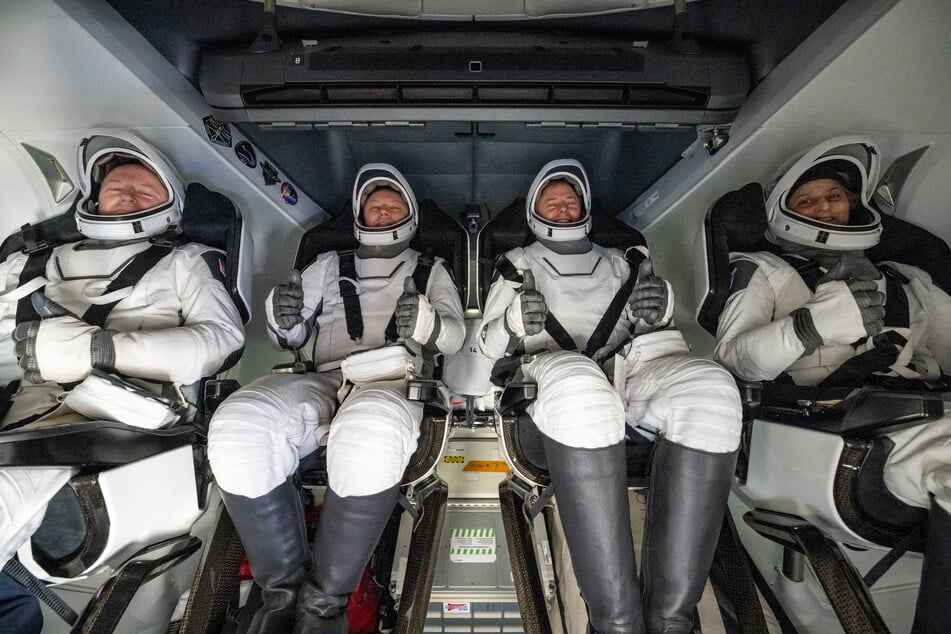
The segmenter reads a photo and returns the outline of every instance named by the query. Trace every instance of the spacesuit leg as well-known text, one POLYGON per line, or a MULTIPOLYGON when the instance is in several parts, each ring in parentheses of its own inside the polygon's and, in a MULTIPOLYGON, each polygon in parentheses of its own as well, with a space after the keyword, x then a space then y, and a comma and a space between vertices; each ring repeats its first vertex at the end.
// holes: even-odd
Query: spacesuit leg
POLYGON ((644 632, 644 626, 631 533, 627 490, 623 411, 620 397, 607 380, 602 370, 591 360, 577 353, 559 352, 540 356, 523 369, 525 377, 538 383, 538 397, 530 411, 542 435, 551 479, 572 563, 581 593, 588 607, 590 627, 597 632, 644 632))
POLYGON ((284 633, 292 629, 298 590, 310 564, 301 496, 292 476, 296 472, 300 458, 316 450, 319 442, 319 426, 333 415, 338 377, 307 374, 303 375, 274 375, 263 377, 235 393, 219 407, 211 421, 209 435, 209 458, 226 506, 245 547, 254 579, 262 590, 263 605, 252 618, 249 632, 284 633))
POLYGON ((647 626, 650 632, 691 632, 693 625, 693 615, 709 573, 732 482, 741 428, 741 406, 735 382, 725 369, 710 361, 680 354, 635 362, 627 372, 628 422, 655 432, 659 438, 654 454, 647 510, 641 577, 647 626))
POLYGON ((43 468, 8 468, 0 469, 0 568, 28 541, 41 524, 49 502, 77 471, 74 469, 57 467, 43 468))
POLYGON ((358 586, 364 570, 397 503, 403 474, 419 439, 422 406, 403 397, 403 382, 373 383, 355 390, 341 407, 331 426, 328 454, 328 485, 313 549, 315 566, 300 591, 295 632, 347 633, 346 607, 349 596, 358 586))
POLYGON ((580 592, 588 607, 590 625, 593 632, 644 632, 643 610, 636 575, 636 565, 632 542, 627 491, 626 458, 623 443, 597 449, 582 449, 567 447, 543 435, 543 443, 566 541, 580 592))
POLYGON ((735 467, 737 452, 712 453, 681 446, 662 438, 658 441, 654 454, 646 517, 641 578, 648 632, 669 633, 693 631, 693 615, 710 571, 735 467))
POLYGON ((301 494, 295 481, 292 477, 266 494, 257 498, 250 498, 222 491, 223 499, 244 546, 255 582, 262 588, 262 605, 253 616, 247 631, 253 634, 284 634, 292 629, 296 608, 296 602, 300 585, 310 565, 310 560, 301 494))
POLYGON ((922 634, 946 630, 951 619, 951 598, 948 591, 948 581, 951 577, 951 514, 940 504, 933 502, 927 520, 924 556, 914 622, 912 629, 912 634, 922 634))
MULTIPOLYGON (((947 584, 951 574, 951 414, 941 419, 889 434, 889 438, 896 444, 887 459, 884 471, 884 480, 888 490, 909 505, 930 508, 926 526, 926 541, 913 632, 918 633, 943 631, 951 618, 951 597, 948 593, 947 584)), ((951 411, 951 403, 945 401, 945 411, 951 411)))

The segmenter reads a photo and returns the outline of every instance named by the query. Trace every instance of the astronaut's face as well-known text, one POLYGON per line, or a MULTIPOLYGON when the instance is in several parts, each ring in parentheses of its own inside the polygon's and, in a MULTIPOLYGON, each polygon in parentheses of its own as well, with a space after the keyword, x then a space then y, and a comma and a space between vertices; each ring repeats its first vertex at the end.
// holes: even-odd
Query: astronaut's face
POLYGON ((787 207, 794 212, 805 217, 823 222, 839 225, 848 225, 849 218, 850 204, 845 190, 840 183, 832 179, 818 179, 801 184, 787 199, 787 207))
POLYGON ((364 203, 363 216, 363 224, 368 227, 384 228, 399 223, 409 215, 409 207, 401 195, 397 192, 388 188, 378 188, 369 195, 364 203))
POLYGON ((554 181, 544 187, 535 204, 535 213, 546 221, 557 223, 568 223, 577 222, 581 216, 581 205, 580 200, 574 188, 568 183, 564 181, 554 181))
POLYGON ((169 201, 169 193, 157 175, 147 168, 139 164, 124 164, 111 169, 103 180, 98 199, 98 213, 102 215, 122 215, 150 209, 169 201))

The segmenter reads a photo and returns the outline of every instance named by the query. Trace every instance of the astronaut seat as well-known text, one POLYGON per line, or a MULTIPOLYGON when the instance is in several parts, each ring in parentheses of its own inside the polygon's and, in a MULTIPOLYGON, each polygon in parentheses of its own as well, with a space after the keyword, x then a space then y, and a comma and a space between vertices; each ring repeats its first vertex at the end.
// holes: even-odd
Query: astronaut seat
MULTIPOLYGON (((738 379, 744 410, 744 428, 734 493, 751 509, 743 518, 754 530, 784 547, 783 574, 795 581, 801 580, 803 556, 808 560, 845 631, 888 631, 868 589, 904 551, 922 552, 921 529, 928 511, 905 504, 886 489, 883 476, 885 461, 894 444, 884 434, 927 423, 944 415, 942 392, 949 391, 946 383, 888 386, 805 387, 789 382, 749 382, 738 379), (868 572, 864 579, 839 548, 843 543, 853 550, 891 552, 868 572)), ((697 239, 698 252, 705 254, 697 263, 700 303, 697 316, 699 324, 714 335, 731 289, 730 252, 780 251, 767 240, 763 190, 755 182, 721 197, 710 209, 697 239)), ((930 273, 937 284, 947 289, 951 253, 943 240, 901 219, 882 214, 884 232, 879 245, 865 252, 872 262, 894 261, 916 266, 930 273)))
MULTIPOLYGON (((492 378, 503 390, 499 400, 500 438, 515 473, 526 482, 544 486, 549 483, 546 461, 539 434, 524 409, 534 397, 534 384, 513 383, 502 376, 492 378)), ((494 270, 492 265, 497 257, 516 247, 523 247, 536 239, 525 221, 525 199, 519 198, 490 220, 480 243, 480 283, 483 293, 487 292, 494 270)), ((590 238, 597 244, 622 250, 647 246, 641 233, 602 210, 595 199, 592 214, 593 223, 590 238)), ((633 488, 644 488, 648 484, 653 443, 630 429, 626 445, 628 464, 628 485, 633 488)))
MULTIPOLYGON (((194 523, 211 507, 211 480, 204 449, 205 428, 212 409, 235 387, 234 382, 209 377, 183 391, 188 406, 179 420, 159 429, 145 429, 110 420, 88 420, 35 428, 4 430, 0 435, 0 467, 74 466, 79 471, 51 502, 43 523, 19 553, 20 562, 39 579, 62 583, 116 570, 107 583, 115 591, 103 592, 88 604, 78 623, 91 631, 112 631, 140 584, 178 564, 201 547, 201 540, 189 535, 194 523)), ((226 287, 244 323, 248 322, 250 236, 246 234, 239 211, 228 197, 191 183, 185 194, 180 240, 199 242, 221 250, 226 256, 218 260, 226 287)), ((76 230, 73 210, 24 228, 3 241, 0 252, 4 258, 17 251, 37 252, 84 238, 76 230)), ((227 359, 220 372, 236 364, 241 353, 227 359)))
MULTIPOLYGON (((561 524, 551 503, 553 492, 542 436, 527 410, 536 395, 537 386, 534 382, 512 379, 519 357, 504 357, 493 368, 493 382, 499 391, 495 405, 495 426, 503 456, 513 475, 499 484, 499 500, 522 622, 527 631, 547 631, 557 628, 559 620, 565 627, 583 627, 587 622, 587 615, 575 588, 567 554, 548 557, 549 549, 557 551, 563 541, 561 524)), ((480 235, 479 252, 480 270, 479 283, 484 296, 491 284, 497 258, 516 247, 524 247, 536 239, 526 223, 525 198, 518 198, 490 220, 480 235)), ((641 234, 604 211, 595 199, 591 214, 593 224, 589 236, 594 243, 624 251, 646 245, 641 234)), ((644 489, 649 483, 653 443, 632 430, 628 430, 625 448, 627 459, 627 482, 629 489, 644 489)))
MULTIPOLYGON (((380 613, 385 625, 406 632, 420 631, 425 620, 447 497, 447 486, 435 473, 437 465, 444 452, 449 433, 451 411, 440 381, 441 364, 437 361, 430 377, 410 378, 407 397, 424 403, 419 442, 403 475, 400 503, 394 510, 375 552, 369 571, 376 586, 382 588, 380 613), (414 527, 407 560, 410 564, 404 576, 397 609, 389 592, 396 537, 404 510, 408 512, 414 527)), ((421 254, 421 260, 442 257, 459 284, 461 294, 465 294, 465 275, 458 274, 465 269, 465 244, 461 226, 448 216, 432 200, 419 200, 419 226, 408 246, 421 254)), ((301 271, 321 253, 353 250, 360 246, 353 233, 353 213, 347 209, 305 233, 300 239, 294 267, 301 271)), ((301 478, 304 486, 316 492, 327 484, 326 455, 321 451, 302 463, 301 478)), ((295 352, 296 363, 304 362, 299 352, 295 352)), ((350 604, 359 602, 353 597, 350 604)))

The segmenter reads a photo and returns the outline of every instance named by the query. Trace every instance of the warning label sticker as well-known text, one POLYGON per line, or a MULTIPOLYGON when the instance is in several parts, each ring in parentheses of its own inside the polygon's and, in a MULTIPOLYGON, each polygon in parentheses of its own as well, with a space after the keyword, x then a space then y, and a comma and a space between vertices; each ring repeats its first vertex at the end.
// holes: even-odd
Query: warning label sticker
POLYGON ((468 472, 505 472, 509 471, 509 467, 505 461, 497 460, 471 460, 465 464, 463 471, 468 472))
POLYGON ((450 550, 450 561, 457 563, 477 562, 484 563, 490 563, 497 560, 495 528, 453 528, 451 537, 450 550))

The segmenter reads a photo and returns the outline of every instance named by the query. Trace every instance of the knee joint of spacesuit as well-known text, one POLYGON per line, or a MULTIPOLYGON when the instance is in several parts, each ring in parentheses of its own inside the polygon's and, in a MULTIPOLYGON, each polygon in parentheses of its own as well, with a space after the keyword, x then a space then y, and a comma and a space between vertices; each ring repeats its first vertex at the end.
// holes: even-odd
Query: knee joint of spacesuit
POLYGON ((614 445, 624 438, 624 415, 622 402, 617 392, 607 379, 602 369, 592 360, 578 353, 561 352, 540 356, 526 368, 525 375, 538 383, 538 398, 529 411, 540 431, 557 442, 574 448, 598 448, 614 445))
POLYGON ((401 482, 405 470, 418 442, 422 408, 419 404, 410 402, 395 390, 387 388, 365 388, 343 403, 331 426, 328 451, 328 477, 330 486, 340 497, 372 495, 388 489, 401 482))
POLYGON ((724 368, 711 361, 694 357, 681 357, 669 374, 662 389, 662 403, 666 404, 666 429, 664 433, 667 439, 677 444, 695 449, 716 453, 733 452, 739 445, 742 422, 742 408, 734 379, 724 368))

